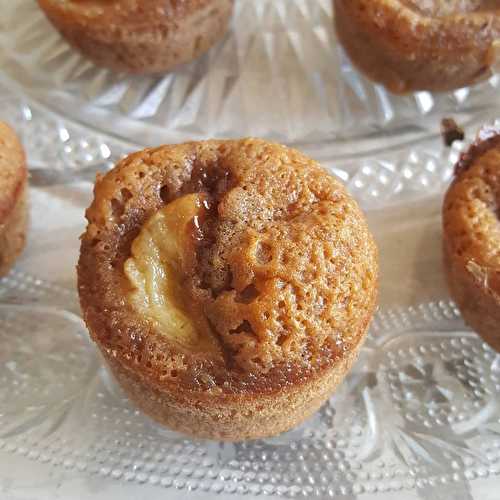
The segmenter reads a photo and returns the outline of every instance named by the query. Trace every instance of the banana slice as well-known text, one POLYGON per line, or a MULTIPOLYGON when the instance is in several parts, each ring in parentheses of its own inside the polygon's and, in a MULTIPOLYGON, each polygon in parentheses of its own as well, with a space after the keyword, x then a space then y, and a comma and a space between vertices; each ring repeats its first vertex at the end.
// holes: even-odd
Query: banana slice
POLYGON ((134 307, 155 324, 159 332, 189 349, 200 349, 206 346, 208 340, 206 332, 210 330, 206 321, 197 314, 195 319, 187 304, 188 300, 182 285, 187 272, 194 264, 196 257, 196 240, 200 225, 200 220, 206 215, 206 204, 202 194, 189 194, 175 200, 154 214, 145 224, 131 245, 131 257, 125 262, 124 269, 133 289, 128 296, 134 307))

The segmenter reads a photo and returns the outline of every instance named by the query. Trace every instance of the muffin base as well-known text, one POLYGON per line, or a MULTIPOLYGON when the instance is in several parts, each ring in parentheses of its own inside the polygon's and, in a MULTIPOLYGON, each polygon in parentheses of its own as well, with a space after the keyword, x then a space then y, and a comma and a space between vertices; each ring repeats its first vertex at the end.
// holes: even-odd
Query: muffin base
POLYGON ((321 407, 343 380, 356 360, 363 341, 356 348, 349 352, 336 364, 301 384, 292 385, 272 394, 223 394, 183 392, 177 391, 175 393, 155 388, 141 380, 139 376, 125 367, 116 359, 102 349, 102 353, 112 374, 131 400, 147 415, 159 423, 173 430, 195 438, 199 438, 232 442, 270 437, 287 431, 306 420, 321 407))

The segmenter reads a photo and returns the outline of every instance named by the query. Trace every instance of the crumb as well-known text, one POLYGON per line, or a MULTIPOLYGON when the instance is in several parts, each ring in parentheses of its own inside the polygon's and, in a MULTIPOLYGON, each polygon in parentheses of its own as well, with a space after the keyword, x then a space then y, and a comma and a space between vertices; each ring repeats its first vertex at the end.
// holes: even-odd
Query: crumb
POLYGON ((458 126, 454 119, 450 118, 443 118, 441 122, 441 136, 442 134, 444 144, 448 147, 452 146, 455 141, 463 141, 465 137, 464 130, 458 126))

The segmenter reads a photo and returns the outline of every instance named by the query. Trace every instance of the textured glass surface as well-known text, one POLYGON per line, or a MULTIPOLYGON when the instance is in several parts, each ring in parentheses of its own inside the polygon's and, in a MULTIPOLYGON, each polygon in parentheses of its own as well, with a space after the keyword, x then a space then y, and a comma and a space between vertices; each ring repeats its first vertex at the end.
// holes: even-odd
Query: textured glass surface
MULTIPOLYGON (((380 241, 385 276, 401 275, 401 282, 382 282, 381 304, 358 363, 331 400, 302 427, 272 439, 236 444, 188 440, 159 426, 137 411, 107 373, 80 319, 76 292, 22 271, 27 261, 0 282, 0 451, 89 477, 137 487, 145 492, 165 488, 165 497, 177 498, 179 491, 237 495, 323 498, 394 492, 402 499, 410 490, 424 498, 468 497, 472 480, 500 476, 500 358, 463 325, 456 308, 436 282, 441 280, 439 247, 439 221, 418 223, 421 214, 408 202, 444 191, 464 143, 445 149, 436 133, 442 116, 452 114, 465 124, 470 139, 480 123, 499 117, 495 109, 484 111, 498 98, 499 76, 472 88, 441 95, 423 93, 397 98, 358 75, 335 42, 329 0, 238 0, 232 31, 209 55, 162 78, 131 78, 97 69, 67 47, 41 14, 34 0, 0 1, 0 81, 13 90, 28 93, 22 98, 0 97, 0 118, 14 124, 27 150, 34 193, 32 214, 39 232, 32 234, 27 254, 41 256, 76 255, 83 209, 89 198, 58 184, 90 178, 138 146, 214 136, 261 135, 295 145, 316 158, 343 181, 365 208, 399 207, 367 214, 380 241), (398 218, 403 211, 409 222, 403 237, 386 230, 377 234, 377 218, 398 218), (41 198, 63 219, 70 205, 72 209, 60 232, 50 221, 41 223, 37 214, 49 213, 41 198), (403 240, 414 231, 423 239, 406 248, 403 240), (394 307, 404 287, 413 289, 405 295, 405 307, 394 307)), ((60 485, 49 474, 44 482, 48 490, 57 491, 60 485)), ((72 260, 64 274, 74 276, 72 260)), ((4 472, 0 463, 0 492, 4 472)))
POLYGON ((437 130, 440 118, 445 114, 463 112, 475 113, 490 106, 498 94, 500 76, 496 75, 477 86, 443 94, 422 92, 406 96, 394 96, 366 79, 354 69, 338 44, 334 33, 330 0, 237 0, 231 30, 225 38, 204 57, 162 77, 130 77, 97 68, 69 47, 45 18, 34 0, 3 1, 0 23, 0 59, 4 79, 13 87, 24 90, 44 104, 78 121, 120 137, 132 144, 148 145, 212 137, 260 136, 299 146, 314 155, 326 145, 335 145, 327 151, 330 157, 365 149, 365 142, 382 135, 391 135, 395 141, 401 141, 405 134, 437 130))
MULTIPOLYGON (((331 172, 342 180, 364 208, 378 208, 397 203, 407 203, 415 199, 442 192, 450 180, 454 165, 464 147, 464 142, 455 142, 451 148, 444 147, 440 136, 431 136, 415 141, 411 141, 381 150, 377 145, 377 141, 372 145, 373 149, 362 153, 352 149, 350 153, 335 159, 331 159, 331 147, 319 148, 314 156, 331 172)), ((49 113, 23 98, 16 98, 8 94, 0 102, 0 118, 14 125, 27 151, 32 178, 32 185, 49 185, 54 182, 68 182, 79 179, 93 180, 97 171, 105 171, 124 155, 134 150, 134 146, 76 124, 70 120, 49 113)), ((493 123, 498 116, 497 111, 493 108, 470 122, 466 128, 467 138, 474 138, 478 128, 486 122, 493 123)))

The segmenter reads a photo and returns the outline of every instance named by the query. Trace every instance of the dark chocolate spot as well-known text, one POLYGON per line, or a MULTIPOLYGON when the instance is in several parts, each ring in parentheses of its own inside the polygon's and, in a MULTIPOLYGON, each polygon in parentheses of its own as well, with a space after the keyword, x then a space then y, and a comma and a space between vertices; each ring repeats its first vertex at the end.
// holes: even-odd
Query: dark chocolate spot
POLYGON ((464 130, 458 126, 454 119, 450 118, 444 118, 441 122, 441 134, 443 138, 444 143, 448 148, 456 141, 463 141, 465 137, 464 130))

